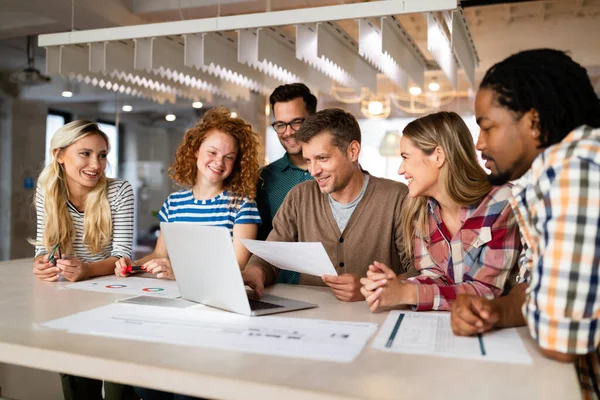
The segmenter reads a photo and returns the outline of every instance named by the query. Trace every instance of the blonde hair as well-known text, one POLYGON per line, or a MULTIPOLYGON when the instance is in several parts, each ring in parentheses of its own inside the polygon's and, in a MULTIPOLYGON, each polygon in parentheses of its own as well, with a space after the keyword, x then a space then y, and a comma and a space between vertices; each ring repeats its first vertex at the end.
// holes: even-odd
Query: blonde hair
MULTIPOLYGON (((37 188, 44 197, 44 234, 42 242, 34 244, 44 247, 49 252, 54 245, 58 244, 63 253, 70 254, 73 250, 73 240, 75 236, 73 221, 69 212, 67 203, 70 197, 69 190, 63 165, 57 161, 59 156, 66 148, 83 138, 92 135, 100 135, 106 142, 109 149, 109 141, 107 135, 99 129, 97 124, 82 120, 76 120, 65 125, 57 130, 51 140, 50 151, 51 161, 43 170, 38 177, 37 188)), ((108 180, 103 170, 97 184, 88 194, 85 201, 83 243, 88 246, 92 253, 97 253, 110 243, 112 235, 112 220, 110 206, 108 200, 108 180)))
MULTIPOLYGON (((479 202, 491 191, 491 186, 487 180, 487 175, 478 162, 472 136, 467 126, 460 116, 453 112, 439 112, 414 120, 405 127, 403 134, 416 147, 427 155, 431 155, 439 145, 445 154, 445 161, 440 171, 439 180, 441 185, 446 191, 451 199, 461 206, 469 206, 479 202)), ((413 258, 413 247, 415 237, 425 238, 428 234, 427 205, 427 196, 419 196, 414 198, 408 198, 402 210, 402 230, 406 254, 409 259, 413 258)))

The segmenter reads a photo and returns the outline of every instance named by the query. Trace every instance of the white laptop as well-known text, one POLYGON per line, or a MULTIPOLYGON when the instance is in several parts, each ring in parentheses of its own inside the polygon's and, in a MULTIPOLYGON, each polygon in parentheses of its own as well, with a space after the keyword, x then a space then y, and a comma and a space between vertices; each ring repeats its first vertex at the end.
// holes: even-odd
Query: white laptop
POLYGON ((237 261, 230 234, 228 229, 223 227, 208 226, 192 223, 160 223, 161 231, 165 239, 170 260, 181 295, 184 299, 221 309, 249 316, 254 316, 284 312, 295 310, 318 307, 313 304, 265 294, 259 300, 246 291, 237 261))

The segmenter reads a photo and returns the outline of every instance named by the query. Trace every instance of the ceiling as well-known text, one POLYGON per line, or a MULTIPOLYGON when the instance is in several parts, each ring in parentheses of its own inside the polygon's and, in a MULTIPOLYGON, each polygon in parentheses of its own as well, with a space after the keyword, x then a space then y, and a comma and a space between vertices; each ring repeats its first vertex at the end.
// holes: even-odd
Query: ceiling
MULTIPOLYGON (((262 12, 358 2, 337 0, 103 0, 0 0, 0 70, 13 70, 27 66, 25 36, 49 33, 130 25, 262 12)), ((473 0, 463 1, 464 13, 481 62, 476 74, 479 80, 487 68, 511 54, 527 48, 550 47, 569 51, 572 57, 587 68, 598 92, 600 91, 600 0, 560 0, 516 2, 512 1, 473 0)), ((55 78, 55 84, 37 88, 29 93, 58 107, 95 107, 101 112, 113 112, 115 108, 115 94, 97 88, 80 85, 78 94, 70 99, 61 98, 55 78)), ((400 15, 398 19, 428 59, 433 59, 427 51, 427 24, 423 14, 400 15)), ((134 110, 165 112, 166 107, 139 99, 125 98, 119 100, 136 102, 134 110)), ((340 21, 341 27, 352 37, 357 38, 357 24, 352 21, 340 21)), ((35 48, 36 66, 43 71, 45 54, 44 49, 35 48)), ((427 73, 428 77, 437 76, 443 88, 449 84, 441 74, 432 71, 427 73)), ((190 109, 187 100, 167 107, 173 109, 190 109)), ((226 99, 214 100, 233 107, 241 107, 226 99)))

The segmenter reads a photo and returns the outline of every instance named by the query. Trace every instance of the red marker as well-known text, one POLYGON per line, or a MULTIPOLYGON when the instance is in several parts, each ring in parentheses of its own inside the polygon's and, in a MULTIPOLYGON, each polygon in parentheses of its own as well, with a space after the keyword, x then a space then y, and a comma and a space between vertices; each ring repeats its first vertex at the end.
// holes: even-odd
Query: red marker
POLYGON ((134 265, 130 266, 124 267, 124 272, 129 273, 131 273, 145 270, 145 267, 143 266, 137 265, 134 265))

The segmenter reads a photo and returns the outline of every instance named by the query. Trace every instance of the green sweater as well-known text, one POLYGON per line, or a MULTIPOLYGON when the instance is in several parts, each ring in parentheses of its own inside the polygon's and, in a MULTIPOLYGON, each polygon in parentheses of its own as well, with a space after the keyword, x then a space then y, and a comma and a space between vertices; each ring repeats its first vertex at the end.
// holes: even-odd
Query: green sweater
MULTIPOLYGON (((322 194, 315 180, 299 184, 290 191, 273 220, 273 228, 266 241, 303 242, 321 242, 335 267, 338 274, 349 273, 360 277, 365 276, 369 265, 374 261, 382 262, 399 274, 405 272, 402 267, 407 264, 404 259, 404 249, 400 221, 401 208, 408 191, 405 184, 371 176, 368 183, 364 196, 357 206, 344 231, 340 232, 332 213, 327 194, 322 194)), ((253 254, 247 265, 259 264, 265 272, 265 284, 273 284, 280 270, 253 254)), ((300 284, 309 285, 324 285, 320 277, 300 274, 300 284)))

